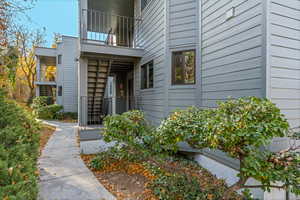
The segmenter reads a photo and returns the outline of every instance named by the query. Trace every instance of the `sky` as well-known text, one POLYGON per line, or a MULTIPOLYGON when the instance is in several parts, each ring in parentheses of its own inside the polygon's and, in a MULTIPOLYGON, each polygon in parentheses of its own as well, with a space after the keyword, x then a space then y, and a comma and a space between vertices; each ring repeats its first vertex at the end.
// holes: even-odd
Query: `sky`
POLYGON ((74 36, 78 36, 78 0, 36 0, 34 7, 26 12, 26 15, 32 20, 28 20, 27 17, 22 17, 21 21, 23 21, 22 24, 27 26, 31 30, 38 29, 46 28, 46 36, 45 38, 47 42, 45 46, 50 47, 53 41, 54 33, 59 33, 63 35, 74 36))

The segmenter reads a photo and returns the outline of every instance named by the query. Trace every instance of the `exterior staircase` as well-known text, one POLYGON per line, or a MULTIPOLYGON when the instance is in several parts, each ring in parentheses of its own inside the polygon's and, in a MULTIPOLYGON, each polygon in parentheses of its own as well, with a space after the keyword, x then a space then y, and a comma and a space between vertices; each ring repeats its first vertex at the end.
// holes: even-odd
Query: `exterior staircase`
POLYGON ((51 94, 49 94, 49 90, 47 86, 40 86, 40 96, 51 96, 51 94))
POLYGON ((101 124, 102 123, 103 113, 103 104, 106 86, 108 77, 110 72, 111 62, 112 61, 106 60, 90 60, 88 64, 88 118, 88 124, 91 125, 101 124))

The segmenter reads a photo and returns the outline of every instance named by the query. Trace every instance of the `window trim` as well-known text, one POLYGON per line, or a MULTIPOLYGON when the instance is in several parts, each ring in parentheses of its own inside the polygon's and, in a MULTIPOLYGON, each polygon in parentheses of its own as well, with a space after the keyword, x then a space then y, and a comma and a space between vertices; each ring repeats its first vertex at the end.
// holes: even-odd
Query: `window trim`
POLYGON ((62 64, 62 55, 60 53, 57 57, 57 64, 62 64))
POLYGON ((62 86, 58 86, 57 94, 58 92, 57 96, 59 97, 62 97, 63 95, 63 87, 62 86))
POLYGON ((148 62, 142 65, 141 65, 140 69, 141 69, 140 73, 141 77, 141 82, 140 80, 141 84, 141 90, 146 90, 155 88, 154 87, 154 60, 152 60, 148 62), (149 70, 150 72, 149 68, 150 64, 152 64, 153 74, 153 83, 151 88, 150 85, 150 78, 149 74, 150 76, 149 70), (146 86, 147 87, 143 88, 143 82, 142 78, 144 77, 142 71, 142 70, 145 66, 146 70, 146 86))
POLYGON ((187 49, 183 50, 179 50, 173 51, 171 53, 171 86, 192 86, 197 84, 196 75, 197 68, 196 57, 197 53, 196 49, 187 49), (194 82, 192 83, 176 83, 175 80, 175 70, 174 59, 174 55, 175 53, 179 53, 180 52, 194 52, 194 82))

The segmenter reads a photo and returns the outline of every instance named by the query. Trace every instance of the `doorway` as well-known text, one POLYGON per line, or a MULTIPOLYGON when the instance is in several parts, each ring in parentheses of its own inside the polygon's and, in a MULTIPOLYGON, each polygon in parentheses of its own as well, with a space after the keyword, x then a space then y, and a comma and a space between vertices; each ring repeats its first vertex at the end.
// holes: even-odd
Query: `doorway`
POLYGON ((109 76, 108 78, 107 87, 107 91, 106 102, 107 102, 105 106, 107 106, 108 111, 106 112, 111 115, 117 114, 116 113, 116 76, 109 76))

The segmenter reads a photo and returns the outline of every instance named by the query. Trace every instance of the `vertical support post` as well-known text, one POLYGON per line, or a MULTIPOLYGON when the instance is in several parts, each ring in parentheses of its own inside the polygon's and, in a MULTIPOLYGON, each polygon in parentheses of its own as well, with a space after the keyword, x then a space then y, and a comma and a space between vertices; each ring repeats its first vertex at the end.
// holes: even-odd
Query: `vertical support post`
POLYGON ((78 95, 79 93, 78 98, 79 103, 78 106, 78 113, 79 125, 82 126, 86 126, 87 124, 88 118, 87 120, 88 112, 88 103, 87 105, 88 99, 87 91, 88 85, 88 60, 83 58, 80 58, 78 64, 78 79, 79 77, 78 84, 78 90, 79 88, 78 95))
POLYGON ((80 0, 79 10, 79 14, 80 20, 79 18, 80 27, 79 25, 80 29, 80 39, 87 39, 87 33, 88 17, 88 9, 87 0, 80 0))
POLYGON ((36 97, 39 97, 40 95, 40 88, 37 84, 36 89, 36 97))
POLYGON ((39 83, 41 80, 41 73, 40 75, 41 71, 40 57, 38 56, 36 56, 36 77, 37 75, 36 79, 39 83))

